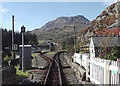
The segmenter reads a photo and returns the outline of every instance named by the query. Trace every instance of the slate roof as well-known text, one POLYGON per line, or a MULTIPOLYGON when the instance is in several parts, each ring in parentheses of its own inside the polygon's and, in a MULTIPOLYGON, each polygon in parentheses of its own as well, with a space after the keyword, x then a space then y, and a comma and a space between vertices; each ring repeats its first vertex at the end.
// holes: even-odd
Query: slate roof
POLYGON ((94 36, 92 37, 93 41, 93 42, 95 46, 96 47, 113 47, 117 46, 120 47, 120 36, 110 36, 112 37, 106 36, 94 36))

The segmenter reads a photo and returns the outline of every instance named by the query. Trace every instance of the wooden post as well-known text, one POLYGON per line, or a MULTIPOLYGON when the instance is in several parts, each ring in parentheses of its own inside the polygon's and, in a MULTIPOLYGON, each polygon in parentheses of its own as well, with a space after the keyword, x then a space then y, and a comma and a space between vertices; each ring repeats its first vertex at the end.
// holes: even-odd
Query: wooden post
POLYGON ((15 56, 14 47, 14 15, 12 15, 12 47, 13 57, 15 60, 15 56))
POLYGON ((89 58, 87 56, 86 61, 86 81, 89 81, 89 77, 88 77, 90 69, 89 68, 89 58))
POLYGON ((109 80, 110 76, 109 70, 110 62, 110 61, 105 60, 105 61, 104 74, 104 84, 110 84, 109 82, 110 78, 109 80))
POLYGON ((118 66, 117 64, 118 68, 118 79, 117 83, 119 86, 120 82, 120 57, 118 60, 117 58, 118 66))

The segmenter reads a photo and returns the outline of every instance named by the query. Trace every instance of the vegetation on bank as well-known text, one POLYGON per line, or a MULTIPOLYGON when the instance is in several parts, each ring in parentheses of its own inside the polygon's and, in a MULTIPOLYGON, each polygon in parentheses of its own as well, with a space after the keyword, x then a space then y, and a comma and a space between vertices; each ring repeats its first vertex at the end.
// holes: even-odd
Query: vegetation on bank
POLYGON ((111 60, 115 60, 116 62, 117 58, 120 58, 120 47, 114 47, 109 51, 111 52, 107 54, 107 59, 111 60))
POLYGON ((15 65, 16 71, 17 79, 22 79, 27 78, 28 74, 28 71, 22 72, 22 70, 19 70, 20 66, 18 64, 16 67, 15 65))
POLYGON ((7 55, 2 59, 5 61, 12 60, 13 58, 13 52, 11 52, 11 56, 10 57, 7 55))
POLYGON ((57 52, 49 52, 46 54, 55 54, 57 52))
MULTIPOLYGON (((12 58, 13 58, 13 56, 11 52, 13 51, 11 51, 12 49, 12 31, 10 30, 5 29, 1 28, 0 28, 2 31, 2 57, 4 60, 8 60, 12 58)), ((25 35, 25 39, 24 44, 26 45, 30 45, 35 46, 39 43, 38 42, 37 38, 35 34, 31 34, 28 32, 26 32, 25 35)), ((21 46, 22 42, 22 37, 20 32, 15 32, 14 37, 14 42, 16 43, 13 43, 18 45, 18 48, 20 44, 21 46)))

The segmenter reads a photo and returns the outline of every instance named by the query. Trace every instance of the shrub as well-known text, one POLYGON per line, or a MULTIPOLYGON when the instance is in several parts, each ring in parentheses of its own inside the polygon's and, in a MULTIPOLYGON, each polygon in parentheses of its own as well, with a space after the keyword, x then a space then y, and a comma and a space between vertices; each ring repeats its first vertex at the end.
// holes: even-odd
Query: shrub
POLYGON ((23 72, 21 71, 23 70, 19 70, 20 66, 18 64, 16 67, 15 65, 16 71, 17 79, 22 79, 27 78, 28 74, 28 72, 27 71, 23 72))

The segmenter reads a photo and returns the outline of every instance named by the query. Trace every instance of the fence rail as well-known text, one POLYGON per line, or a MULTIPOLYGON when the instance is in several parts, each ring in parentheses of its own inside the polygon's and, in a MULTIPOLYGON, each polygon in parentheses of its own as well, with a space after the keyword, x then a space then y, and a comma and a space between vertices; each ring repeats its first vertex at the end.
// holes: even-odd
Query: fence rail
POLYGON ((87 62, 86 64, 87 60, 88 56, 89 58, 89 54, 81 54, 75 53, 72 58, 73 58, 73 61, 79 64, 81 65, 79 66, 83 66, 86 70, 87 68, 87 62))
POLYGON ((93 58, 87 59, 89 58, 87 54, 81 55, 83 54, 74 54, 73 59, 73 61, 79 64, 81 65, 79 66, 83 66, 86 70, 86 72, 87 74, 90 70, 90 75, 86 76, 90 78, 90 81, 96 84, 120 84, 120 62, 116 61, 107 60, 98 58, 93 58))

